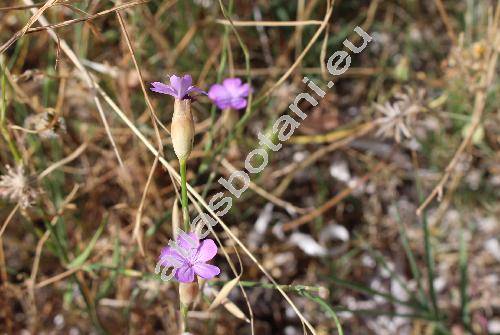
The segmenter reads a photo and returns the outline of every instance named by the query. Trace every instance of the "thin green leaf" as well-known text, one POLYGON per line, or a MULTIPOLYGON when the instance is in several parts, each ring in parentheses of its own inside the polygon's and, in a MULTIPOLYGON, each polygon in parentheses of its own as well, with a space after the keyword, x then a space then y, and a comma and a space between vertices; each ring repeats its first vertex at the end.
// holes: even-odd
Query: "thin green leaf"
MULTIPOLYGON (((433 254, 432 247, 430 239, 430 234, 428 221, 427 214, 427 210, 424 210, 422 214, 422 224, 424 236, 424 244, 425 256, 427 271, 428 276, 427 277, 428 284, 432 305, 433 311, 437 319, 439 320, 439 308, 437 302, 437 298, 434 286, 434 282, 435 274, 434 276, 435 266, 433 254)), ((420 180, 417 173, 415 173, 415 179, 417 192, 420 203, 424 202, 424 196, 421 187, 420 180)))
POLYGON ((421 306, 415 304, 410 302, 404 301, 395 297, 389 293, 381 292, 365 286, 361 284, 353 282, 340 279, 333 276, 328 278, 330 280, 335 284, 344 287, 366 294, 370 296, 379 296, 384 298, 388 301, 393 303, 417 309, 421 309, 421 306))
POLYGON ((468 327, 470 326, 470 317, 468 307, 469 303, 468 288, 468 273, 467 269, 468 265, 468 261, 467 244, 465 240, 463 227, 460 232, 460 243, 459 256, 460 278, 460 291, 461 311, 461 315, 463 323, 468 327))
POLYGON ((396 213, 397 220, 399 227, 400 239, 402 244, 409 263, 413 278, 416 281, 419 294, 421 300, 425 306, 428 306, 428 300, 423 289, 421 280, 422 276, 418 268, 416 260, 412 251, 409 244, 408 237, 406 231, 406 225, 402 222, 398 207, 396 213))
POLYGON ((340 321, 337 316, 334 309, 323 299, 321 297, 313 295, 306 291, 302 291, 300 294, 309 299, 319 304, 326 312, 326 313, 332 317, 334 321, 339 335, 343 335, 343 330, 340 321))
POLYGON ((84 263, 88 258, 103 230, 107 222, 107 216, 102 222, 98 228, 94 235, 82 253, 75 258, 68 264, 68 268, 73 268, 78 267, 84 264, 84 263))

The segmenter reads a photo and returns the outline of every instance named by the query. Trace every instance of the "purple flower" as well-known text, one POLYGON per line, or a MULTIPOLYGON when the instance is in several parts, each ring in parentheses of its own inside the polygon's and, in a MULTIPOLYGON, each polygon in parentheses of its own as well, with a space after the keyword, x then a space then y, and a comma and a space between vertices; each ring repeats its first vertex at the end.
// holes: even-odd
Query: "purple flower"
POLYGON ((248 83, 242 84, 241 79, 237 78, 227 78, 220 84, 216 84, 212 85, 208 93, 209 98, 221 109, 226 109, 231 108, 236 110, 245 108, 247 105, 247 98, 250 92, 250 87, 248 83))
POLYGON ((170 95, 177 99, 181 100, 186 98, 189 94, 194 92, 203 94, 207 94, 206 92, 192 85, 192 77, 189 75, 185 75, 181 77, 174 75, 169 77, 170 85, 165 84, 160 82, 155 82, 151 83, 152 87, 150 89, 153 91, 158 93, 170 95))
POLYGON ((216 266, 205 263, 214 258, 217 253, 217 247, 215 243, 212 239, 199 240, 195 233, 192 232, 188 234, 181 232, 178 237, 174 245, 169 246, 162 249, 160 257, 161 265, 174 268, 174 277, 180 282, 193 282, 195 278, 195 274, 205 279, 212 278, 220 273, 220 269, 216 266))

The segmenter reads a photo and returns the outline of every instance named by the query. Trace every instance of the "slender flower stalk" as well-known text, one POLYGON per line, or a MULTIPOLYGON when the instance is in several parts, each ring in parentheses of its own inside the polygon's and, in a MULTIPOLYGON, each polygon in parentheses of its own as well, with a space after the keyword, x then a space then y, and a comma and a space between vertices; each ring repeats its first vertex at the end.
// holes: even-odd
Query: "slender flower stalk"
POLYGON ((190 221, 188 207, 187 182, 187 176, 186 178, 187 171, 187 167, 186 160, 181 160, 179 161, 180 165, 181 185, 181 200, 183 220, 184 226, 184 230, 188 232, 190 221))

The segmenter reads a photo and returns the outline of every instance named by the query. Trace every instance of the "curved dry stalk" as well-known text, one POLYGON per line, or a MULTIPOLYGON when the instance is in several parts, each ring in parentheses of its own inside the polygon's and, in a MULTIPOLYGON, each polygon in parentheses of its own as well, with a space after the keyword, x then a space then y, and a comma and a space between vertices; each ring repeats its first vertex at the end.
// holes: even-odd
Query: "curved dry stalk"
MULTIPOLYGON (((237 27, 255 27, 259 26, 264 27, 292 27, 314 25, 321 25, 324 21, 316 20, 302 20, 298 21, 232 21, 233 25, 237 27)), ((231 25, 230 21, 222 19, 217 19, 215 22, 224 25, 231 25)))
MULTIPOLYGON (((100 117, 102 121, 107 135, 109 139, 114 151, 118 161, 121 168, 124 168, 123 160, 122 160, 117 147, 114 139, 111 133, 111 130, 108 123, 106 118, 100 101, 97 97, 97 95, 94 96, 94 101, 99 113, 100 117)), ((87 73, 89 78, 90 78, 90 76, 87 71, 87 73)))
POLYGON ((141 201, 137 210, 135 222, 132 237, 137 241, 141 255, 145 257, 145 253, 142 241, 141 230, 141 222, 143 210, 145 203, 146 197, 153 178, 154 173, 156 169, 158 162, 158 156, 156 156, 154 160, 153 164, 148 175, 147 181, 142 194, 141 201))
MULTIPOLYGON (((138 64, 132 44, 123 18, 117 10, 116 14, 124 37, 125 37, 126 43, 132 58, 135 68, 140 80, 141 89, 142 89, 144 97, 150 113, 151 122, 152 122, 156 137, 158 148, 158 155, 162 154, 163 148, 162 142, 157 123, 162 124, 159 120, 148 96, 140 68, 138 64)), ((152 180, 152 178, 158 162, 158 156, 156 156, 152 167, 148 176, 147 182, 142 195, 140 204, 137 213, 133 233, 133 237, 137 242, 141 253, 144 257, 145 253, 140 234, 140 226, 143 208, 145 203, 147 193, 152 180)))
POLYGON ((6 228, 16 213, 19 208, 20 208, 20 204, 18 203, 12 210, 7 217, 3 224, 1 229, 0 230, 0 240, 6 228))
MULTIPOLYGON (((355 127, 353 129, 337 131, 326 135, 327 139, 336 141, 328 145, 317 150, 300 163, 296 163, 296 167, 290 172, 287 175, 281 182, 275 190, 274 195, 281 196, 285 191, 298 173, 314 163, 326 154, 346 145, 356 139, 365 135, 375 128, 376 124, 375 122, 368 122, 355 127)), ((299 137, 294 141, 299 143, 305 137, 299 137)), ((292 138, 292 144, 294 139, 292 138)), ((321 136, 326 136, 324 135, 318 135, 321 136)))
POLYGON ((443 0, 434 0, 440 16, 446 28, 447 32, 448 35, 453 44, 457 45, 457 36, 450 21, 449 17, 442 1, 443 0))
MULTIPOLYGON (((274 195, 268 192, 253 182, 251 180, 249 183, 249 188, 262 197, 267 200, 279 207, 281 207, 293 213, 304 214, 308 211, 306 209, 297 207, 289 202, 285 201, 274 195)), ((222 164, 228 171, 232 173, 237 170, 230 162, 223 158, 222 164)))
MULTIPOLYGON (((419 207, 416 212, 419 217, 425 209, 432 201, 437 196, 439 200, 443 193, 444 189, 462 156, 472 143, 473 137, 480 123, 486 104, 488 89, 495 79, 498 57, 500 50, 496 46, 491 46, 487 58, 487 65, 486 70, 482 77, 479 88, 474 99, 474 107, 471 119, 470 125, 467 129, 466 135, 446 168, 440 180, 428 196, 419 207)), ((500 5, 497 5, 495 18, 493 23, 491 41, 498 41, 497 37, 500 33, 500 5)))
POLYGON ((384 162, 381 162, 376 165, 374 169, 364 176, 358 180, 354 186, 347 187, 337 194, 331 199, 321 206, 307 214, 300 217, 283 225, 282 229, 284 232, 292 230, 306 223, 310 222, 319 216, 323 214, 332 208, 351 194, 357 188, 364 184, 375 174, 383 167, 388 168, 384 162))
MULTIPOLYGON (((6 42, 0 47, 0 55, 4 52, 13 44, 19 39, 26 34, 26 33, 33 24, 42 17, 44 11, 54 5, 58 0, 48 0, 41 8, 37 10, 33 9, 33 15, 28 21, 22 29, 17 32, 6 42)), ((34 4, 29 4, 32 5, 34 4)))
POLYGON ((279 80, 260 97, 255 100, 263 99, 267 97, 288 78, 293 71, 297 68, 302 61, 305 56, 312 47, 323 31, 327 26, 330 19, 333 13, 334 4, 334 0, 329 7, 322 22, 320 26, 304 49, 289 69, 281 76, 279 80))
MULTIPOLYGON (((30 277, 26 282, 26 283, 31 300, 32 299, 34 311, 36 312, 36 304, 35 287, 36 277, 38 272, 40 260, 44 244, 45 244, 51 233, 51 230, 47 230, 44 234, 40 239, 37 244, 31 273, 30 277)), ((73 200, 77 193, 79 188, 77 183, 63 201, 58 212, 51 220, 50 225, 55 225, 58 219, 58 218, 62 216, 67 205, 73 200)))
POLYGON ((67 164, 77 158, 87 147, 87 143, 83 143, 73 152, 68 156, 52 164, 43 171, 38 175, 37 180, 39 181, 41 180, 60 167, 67 164))
POLYGON ((160 134, 156 122, 158 122, 169 135, 170 133, 162 124, 158 118, 156 113, 150 100, 145 86, 143 76, 137 61, 135 54, 128 32, 126 28, 125 23, 120 13, 116 12, 117 17, 124 36, 133 61, 135 68, 140 80, 140 85, 147 105, 150 112, 151 119, 155 133, 159 148, 160 154, 162 149, 162 143, 160 134))
POLYGON ((56 275, 40 282, 35 285, 36 290, 52 284, 65 278, 72 275, 72 274, 76 273, 81 270, 84 265, 82 265, 70 269, 56 275))
POLYGON ((92 20, 111 13, 116 12, 139 5, 149 2, 151 0, 140 0, 138 1, 133 1, 102 11, 95 14, 86 16, 81 18, 68 20, 60 23, 49 25, 41 26, 43 27, 29 28, 26 32, 26 34, 43 31, 50 29, 54 29, 64 27, 75 23, 92 20))
MULTIPOLYGON (((377 68, 351 67, 348 72, 344 73, 341 78, 367 76, 372 76, 381 73, 383 69, 381 68, 377 68)), ((252 68, 249 73, 251 77, 270 76, 275 76, 286 72, 289 68, 281 67, 274 67, 270 68, 266 67, 262 67, 258 68, 252 68)), ((314 74, 321 75, 322 71, 321 67, 305 67, 301 69, 301 74, 314 74)), ((239 76, 243 76, 247 74, 246 69, 234 69, 234 75, 239 76)))

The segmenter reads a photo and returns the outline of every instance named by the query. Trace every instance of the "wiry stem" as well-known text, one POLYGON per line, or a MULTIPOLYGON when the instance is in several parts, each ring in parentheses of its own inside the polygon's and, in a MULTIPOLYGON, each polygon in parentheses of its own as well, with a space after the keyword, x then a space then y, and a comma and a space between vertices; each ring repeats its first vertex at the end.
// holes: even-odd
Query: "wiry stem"
POLYGON ((186 160, 179 160, 180 165, 181 185, 181 199, 183 218, 184 225, 184 229, 187 233, 189 229, 190 218, 189 220, 188 201, 187 189, 186 168, 186 160))
POLYGON ((182 303, 180 304, 181 322, 181 327, 183 332, 187 332, 189 331, 188 320, 188 306, 182 303))
POLYGON ((4 65, 3 59, 0 59, 1 81, 0 92, 1 90, 0 111, 0 130, 5 141, 7 142, 9 150, 10 150, 15 160, 18 164, 22 162, 22 158, 11 137, 7 129, 6 124, 6 110, 7 106, 6 97, 6 90, 7 86, 6 81, 6 65, 4 65))

